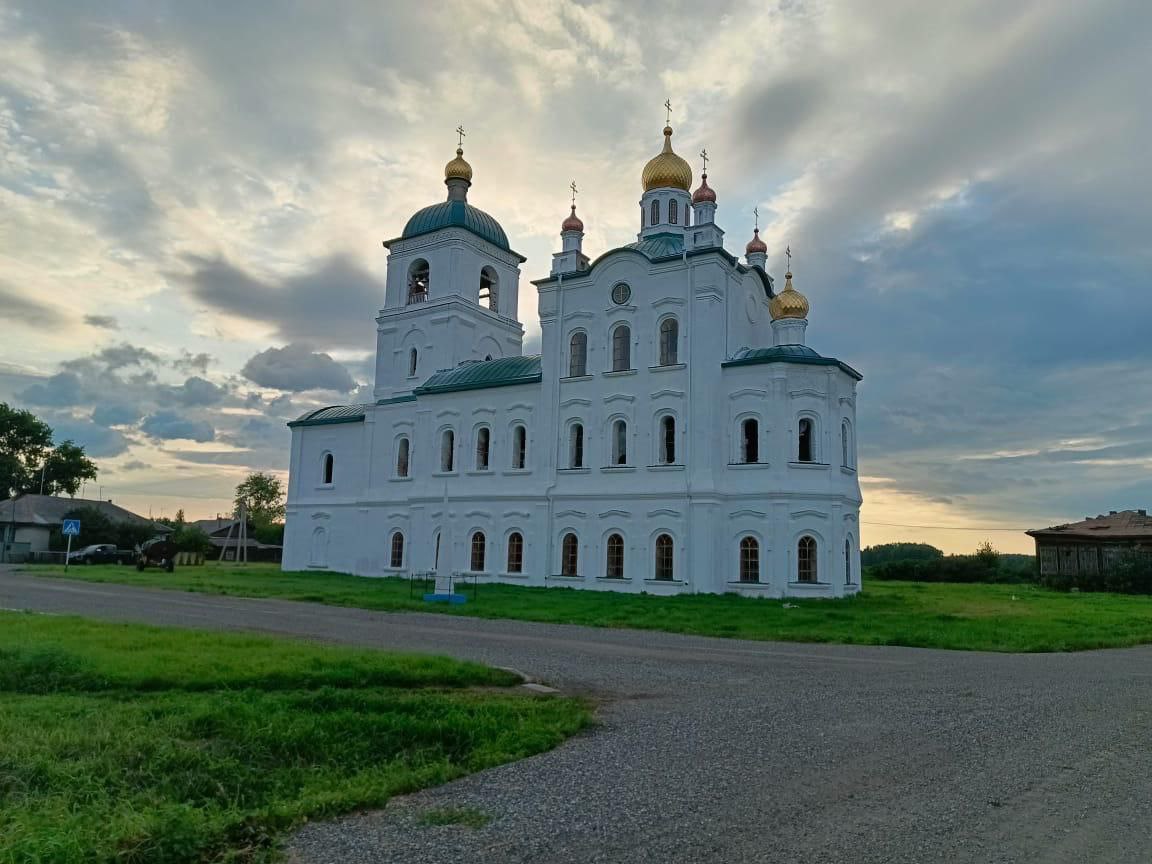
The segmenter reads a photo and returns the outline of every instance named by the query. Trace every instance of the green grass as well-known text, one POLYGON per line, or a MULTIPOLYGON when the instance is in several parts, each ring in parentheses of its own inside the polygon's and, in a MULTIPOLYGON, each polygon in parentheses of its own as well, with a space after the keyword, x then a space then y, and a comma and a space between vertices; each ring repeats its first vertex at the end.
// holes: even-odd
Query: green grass
POLYGON ((419 821, 420 825, 432 826, 461 825, 472 828, 480 828, 486 826, 490 821, 490 816, 475 808, 463 807, 443 807, 430 809, 421 815, 419 821))
MULTIPOLYGON (((843 600, 789 600, 787 609, 782 601, 726 595, 687 595, 668 597, 557 588, 535 588, 496 584, 480 586, 478 599, 460 606, 428 605, 401 579, 372 579, 332 573, 282 573, 275 565, 179 567, 174 574, 120 567, 72 567, 71 578, 169 588, 212 594, 289 599, 388 611, 412 611, 610 627, 623 627, 745 639, 887 645, 1012 652, 1069 651, 1152 643, 1152 597, 1095 593, 1066 594, 1023 584, 1007 585, 870 581, 861 595, 843 600)), ((63 576, 61 567, 35 567, 28 570, 41 575, 63 576)))
POLYGON ((511 673, 446 659, 334 648, 269 638, 100 623, 78 618, 0 612, 0 863, 5 864, 256 862, 277 857, 277 837, 302 821, 384 804, 389 798, 554 747, 590 721, 589 707, 579 701, 499 689, 519 682, 511 673))

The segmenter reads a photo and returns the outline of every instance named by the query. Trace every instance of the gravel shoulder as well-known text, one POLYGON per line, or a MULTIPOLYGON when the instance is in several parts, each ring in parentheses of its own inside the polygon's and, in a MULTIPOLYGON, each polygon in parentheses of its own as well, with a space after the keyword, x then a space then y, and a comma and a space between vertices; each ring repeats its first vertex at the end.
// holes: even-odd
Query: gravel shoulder
POLYGON ((733 641, 655 633, 412 614, 390 614, 282 601, 216 597, 33 577, 0 570, 0 606, 169 625, 276 633, 333 642, 441 653, 518 669, 550 684, 602 700, 599 726, 556 750, 394 801, 382 811, 307 826, 290 842, 290 857, 301 864, 364 862, 926 862, 1144 862, 1152 853, 1152 647, 1061 655, 1017 655, 733 641), (441 807, 477 808, 492 820, 482 828, 419 825, 421 813, 441 807))

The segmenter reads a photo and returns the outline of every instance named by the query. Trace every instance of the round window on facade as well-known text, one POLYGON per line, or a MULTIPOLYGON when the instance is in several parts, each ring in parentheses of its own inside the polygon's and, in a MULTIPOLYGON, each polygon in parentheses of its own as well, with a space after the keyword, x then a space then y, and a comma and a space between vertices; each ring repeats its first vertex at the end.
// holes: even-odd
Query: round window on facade
POLYGON ((618 282, 612 287, 611 298, 616 305, 623 305, 628 303, 631 297, 631 290, 629 285, 624 282, 618 282))

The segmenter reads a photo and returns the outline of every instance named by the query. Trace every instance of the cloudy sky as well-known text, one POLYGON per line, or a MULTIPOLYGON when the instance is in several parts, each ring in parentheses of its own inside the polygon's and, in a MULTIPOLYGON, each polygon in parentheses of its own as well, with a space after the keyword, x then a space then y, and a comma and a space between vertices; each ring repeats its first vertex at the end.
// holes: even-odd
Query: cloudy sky
POLYGON ((370 384, 375 312, 383 302, 383 247, 415 209, 443 198, 442 172, 462 123, 475 176, 470 199, 497 217, 527 261, 520 284, 529 351, 539 346, 532 279, 546 273, 575 177, 591 255, 633 240, 641 165, 660 148, 664 98, 672 98, 677 151, 690 156, 706 145, 730 251, 742 252, 758 205, 773 273, 791 244, 797 285, 812 301, 808 343, 863 370, 858 427, 868 543, 915 538, 965 552, 987 537, 1007 551, 1031 546, 1016 530, 1152 502, 1152 110, 1152 5, 1143 0, 924 3, 920 0, 733 2, 474 0, 466 2, 208 2, 204 0, 0 0, 0 399, 33 410, 99 460, 102 494, 143 512, 213 516, 248 469, 286 469, 289 419, 313 406, 357 399, 370 384))

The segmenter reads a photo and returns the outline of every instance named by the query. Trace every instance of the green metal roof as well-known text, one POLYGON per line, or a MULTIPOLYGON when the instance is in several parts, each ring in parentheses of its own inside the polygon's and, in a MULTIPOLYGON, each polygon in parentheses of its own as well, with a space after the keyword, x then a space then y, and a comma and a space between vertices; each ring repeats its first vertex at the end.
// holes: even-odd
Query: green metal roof
POLYGON ((354 405, 331 406, 306 413, 294 421, 288 423, 288 427, 326 425, 357 422, 362 422, 365 418, 367 409, 372 406, 364 404, 356 404, 354 405))
POLYGON ((862 379, 862 375, 850 366, 834 358, 824 357, 806 345, 785 345, 762 348, 745 348, 738 351, 733 358, 722 363, 722 367, 727 367, 782 362, 809 365, 830 365, 837 366, 858 381, 862 379))
POLYGON ((623 248, 636 250, 640 252, 652 261, 662 258, 680 256, 684 250, 684 244, 683 235, 678 233, 655 234, 633 244, 628 244, 623 248))
MULTIPOLYGON (((506 233, 494 217, 462 200, 449 200, 423 208, 415 213, 408 221, 404 228, 400 239, 408 239, 450 227, 461 227, 504 250, 511 252, 506 233)), ((518 255, 523 260, 527 260, 518 255)))
POLYGON ((412 391, 418 396, 422 395, 536 383, 542 380, 540 356, 536 355, 511 357, 487 361, 470 362, 454 368, 437 372, 431 376, 419 387, 412 391))

